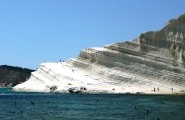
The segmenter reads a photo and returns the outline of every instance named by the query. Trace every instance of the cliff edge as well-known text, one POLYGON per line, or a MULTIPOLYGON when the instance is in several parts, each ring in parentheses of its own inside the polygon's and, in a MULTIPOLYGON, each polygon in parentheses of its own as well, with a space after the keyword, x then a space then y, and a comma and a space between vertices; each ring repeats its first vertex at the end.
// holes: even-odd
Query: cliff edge
POLYGON ((165 27, 158 31, 143 33, 137 38, 131 41, 122 42, 114 43, 110 45, 106 45, 101 48, 88 48, 81 51, 78 57, 74 59, 70 59, 66 62, 52 63, 47 63, 41 64, 37 71, 33 72, 29 80, 25 82, 14 87, 14 91, 25 91, 48 92, 71 92, 71 90, 79 92, 96 93, 119 93, 156 94, 184 94, 185 92, 185 46, 185 14, 175 19, 170 20, 165 27))

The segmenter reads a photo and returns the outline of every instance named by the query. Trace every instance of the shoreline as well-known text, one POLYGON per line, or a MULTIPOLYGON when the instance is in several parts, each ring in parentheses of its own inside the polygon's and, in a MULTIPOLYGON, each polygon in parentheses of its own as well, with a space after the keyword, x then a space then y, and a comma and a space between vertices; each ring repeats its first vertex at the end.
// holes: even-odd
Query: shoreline
POLYGON ((99 91, 93 92, 95 91, 91 92, 93 91, 88 91, 77 93, 71 93, 67 91, 51 91, 53 92, 49 91, 38 91, 22 90, 13 90, 13 89, 10 91, 15 92, 23 92, 27 93, 25 92, 30 93, 44 93, 48 94, 46 93, 61 94, 97 94, 112 95, 137 95, 152 96, 166 96, 164 95, 169 96, 185 96, 185 93, 175 93, 177 92, 171 93, 155 93, 139 92, 121 92, 117 93, 115 92, 99 91))
POLYGON ((0 87, 0 89, 3 88, 14 88, 12 87, 0 87))

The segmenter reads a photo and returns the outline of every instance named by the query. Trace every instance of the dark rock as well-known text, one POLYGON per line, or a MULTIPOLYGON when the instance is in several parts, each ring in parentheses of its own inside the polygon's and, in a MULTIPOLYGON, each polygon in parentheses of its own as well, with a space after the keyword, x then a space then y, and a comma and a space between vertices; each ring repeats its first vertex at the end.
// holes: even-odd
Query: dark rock
POLYGON ((50 88, 51 92, 52 92, 58 89, 58 87, 54 85, 55 86, 51 86, 50 88))
POLYGON ((73 88, 69 88, 68 91, 71 93, 81 93, 82 92, 79 87, 71 87, 73 88))

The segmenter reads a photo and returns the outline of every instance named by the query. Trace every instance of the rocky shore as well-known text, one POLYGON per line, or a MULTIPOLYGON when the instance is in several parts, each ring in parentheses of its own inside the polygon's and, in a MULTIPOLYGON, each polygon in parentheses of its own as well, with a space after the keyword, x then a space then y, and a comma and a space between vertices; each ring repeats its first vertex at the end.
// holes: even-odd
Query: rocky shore
POLYGON ((184 94, 185 92, 185 47, 185 15, 181 15, 181 16, 175 19, 169 21, 165 27, 158 31, 155 31, 143 33, 137 38, 131 41, 115 43, 98 48, 89 48, 82 50, 77 58, 73 59, 69 59, 68 61, 55 63, 43 63, 39 66, 38 70, 32 73, 30 78, 25 82, 14 87, 13 90, 16 91, 25 91, 48 92, 69 92, 69 89, 75 87, 79 88, 84 87, 87 89, 82 92, 89 93, 99 93, 122 94, 184 94), (50 89, 54 86, 57 87, 54 89, 50 89))

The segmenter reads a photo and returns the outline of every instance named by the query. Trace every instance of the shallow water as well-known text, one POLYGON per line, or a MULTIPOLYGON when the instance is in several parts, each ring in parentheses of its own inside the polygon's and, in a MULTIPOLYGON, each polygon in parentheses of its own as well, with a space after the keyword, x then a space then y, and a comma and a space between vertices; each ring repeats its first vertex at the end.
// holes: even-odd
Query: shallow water
POLYGON ((185 120, 185 96, 180 96, 148 95, 119 95, 97 94, 65 94, 43 93, 26 93, 16 92, 7 91, 7 88, 3 89, 1 87, 0 92, 0 119, 3 120, 31 120, 29 119, 36 120, 70 120, 77 119, 84 120, 88 119, 95 120, 115 120, 113 119, 120 120, 157 120, 158 117, 161 120, 185 120), (146 114, 148 109, 148 115, 146 114))

